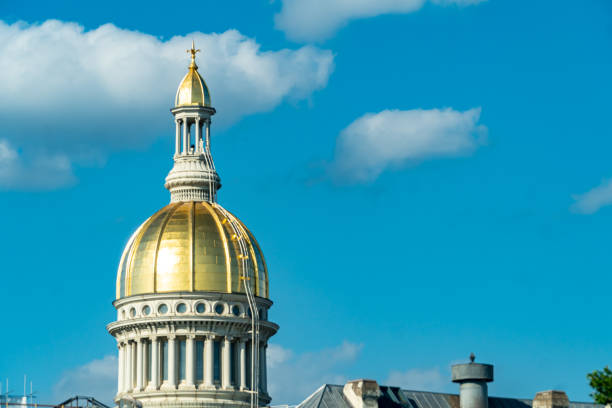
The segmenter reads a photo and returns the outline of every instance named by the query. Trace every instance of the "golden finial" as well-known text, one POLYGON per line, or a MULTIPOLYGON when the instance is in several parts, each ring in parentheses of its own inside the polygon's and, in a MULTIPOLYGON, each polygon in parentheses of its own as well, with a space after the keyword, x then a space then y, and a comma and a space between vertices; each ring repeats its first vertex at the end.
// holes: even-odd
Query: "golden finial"
POLYGON ((193 39, 192 41, 192 45, 191 49, 187 50, 186 51, 186 52, 191 54, 193 60, 194 58, 195 60, 195 56, 197 52, 201 52, 201 50, 199 49, 195 49, 195 44, 193 39))
POLYGON ((191 54, 191 61, 190 68, 192 68, 192 67, 197 69, 197 65, 195 63, 195 56, 197 52, 201 52, 201 50, 199 49, 195 49, 195 44, 193 39, 192 41, 192 45, 191 49, 186 50, 187 53, 191 54))

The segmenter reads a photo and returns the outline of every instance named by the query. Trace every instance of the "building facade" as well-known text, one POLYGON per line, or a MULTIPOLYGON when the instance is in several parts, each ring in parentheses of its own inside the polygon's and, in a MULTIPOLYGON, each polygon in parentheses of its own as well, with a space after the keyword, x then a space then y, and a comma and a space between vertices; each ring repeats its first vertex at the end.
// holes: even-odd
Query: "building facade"
POLYGON ((116 298, 113 304, 117 311, 117 320, 106 327, 118 343, 118 389, 115 400, 119 405, 133 405, 145 407, 233 407, 267 405, 272 400, 267 392, 266 350, 268 339, 276 333, 278 326, 267 319, 270 306, 268 272, 262 252, 252 233, 239 219, 216 202, 217 191, 222 186, 212 158, 210 141, 211 119, 215 113, 207 85, 199 73, 195 58, 198 51, 192 45, 189 69, 178 88, 172 112, 176 128, 175 139, 174 164, 166 179, 165 187, 170 191, 170 203, 151 216, 133 233, 122 255, 117 275, 116 298))

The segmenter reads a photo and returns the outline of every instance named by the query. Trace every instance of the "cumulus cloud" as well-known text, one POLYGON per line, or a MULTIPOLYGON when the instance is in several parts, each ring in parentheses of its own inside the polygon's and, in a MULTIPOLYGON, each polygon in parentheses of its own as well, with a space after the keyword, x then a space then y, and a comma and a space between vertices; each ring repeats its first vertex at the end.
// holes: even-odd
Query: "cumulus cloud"
POLYGON ((419 109, 403 111, 399 110, 387 110, 377 113, 368 113, 355 120, 340 133, 336 145, 334 161, 331 166, 332 176, 340 181, 357 182, 365 182, 374 181, 387 167, 395 167, 428 159, 468 155, 485 142, 487 130, 485 126, 478 124, 481 108, 476 108, 460 111, 448 108, 427 110, 419 109))
POLYGON ((612 179, 610 180, 603 180, 601 184, 585 193, 572 196, 575 202, 570 209, 574 212, 582 214, 593 214, 603 207, 607 206, 612 204, 612 179))
POLYGON ((391 371, 384 385, 397 386, 408 390, 431 391, 435 391, 439 392, 444 391, 449 387, 448 375, 443 375, 438 367, 426 369, 410 369, 406 371, 391 371))
POLYGON ((348 379, 343 373, 344 369, 358 358, 363 347, 362 345, 345 341, 337 347, 310 352, 296 353, 279 345, 271 344, 268 348, 268 389, 274 400, 274 404, 296 404, 302 401, 322 385, 326 383, 337 384, 344 384, 348 379))
POLYGON ((68 371, 63 374, 58 382, 54 386, 53 391, 55 400, 61 401, 76 395, 82 395, 93 396, 97 399, 111 406, 117 389, 117 358, 113 355, 109 355, 101 359, 97 359, 68 371))
MULTIPOLYGON (((53 162, 43 165, 62 169, 55 180, 55 186, 72 182, 70 169, 73 164, 86 165, 103 163, 109 153, 117 150, 146 147, 162 133, 172 137, 173 125, 168 109, 172 106, 176 89, 187 68, 188 56, 185 52, 193 39, 203 52, 198 57, 198 65, 211 90, 213 104, 218 110, 215 120, 215 126, 227 126, 248 115, 272 110, 284 101, 308 99, 314 91, 325 87, 333 68, 333 53, 309 45, 300 48, 263 51, 257 42, 235 30, 208 34, 198 32, 165 40, 143 33, 122 29, 110 24, 88 31, 78 24, 50 20, 40 24, 31 25, 21 22, 10 25, 0 21, 0 137, 13 153, 3 158, 5 166, 28 168, 45 158, 53 162)), ((18 188, 14 177, 3 176, 0 180, 0 188, 18 188)), ((22 187, 38 188, 41 183, 30 177, 31 185, 22 187)), ((31 167, 32 172, 41 170, 31 167)))
MULTIPOLYGON (((385 14, 402 14, 417 11, 424 6, 427 0, 300 0, 283 0, 280 12, 275 15, 275 26, 286 33, 287 37, 296 41, 313 41, 322 40, 330 37, 340 28, 346 25, 352 20, 367 18, 385 14)), ((480 3, 487 0, 430 0, 432 4, 465 6, 480 3)))

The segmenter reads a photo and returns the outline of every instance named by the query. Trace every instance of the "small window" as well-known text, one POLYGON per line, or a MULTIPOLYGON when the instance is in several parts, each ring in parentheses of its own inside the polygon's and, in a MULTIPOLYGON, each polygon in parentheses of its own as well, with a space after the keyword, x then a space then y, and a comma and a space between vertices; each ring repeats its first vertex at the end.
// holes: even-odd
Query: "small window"
POLYGON ((142 310, 142 314, 146 316, 148 316, 149 315, 151 311, 150 306, 146 305, 142 310))
POLYGON ((199 383, 203 382, 204 376, 204 341, 199 340, 195 342, 196 354, 196 381, 199 383))
POLYGON ((178 378, 179 382, 186 380, 186 342, 183 338, 178 341, 178 351, 177 349, 178 355, 178 372, 179 376, 178 378))
POLYGON ((220 383, 221 379, 221 343, 218 339, 213 342, 213 381, 216 383, 220 383))
POLYGON ((158 312, 161 314, 166 314, 168 312, 168 308, 166 304, 161 304, 158 309, 158 312))
POLYGON ((187 307, 185 303, 180 303, 177 307, 177 312, 180 313, 185 313, 187 311, 187 307))
POLYGON ((239 316, 240 314, 240 309, 237 305, 233 305, 235 306, 232 306, 232 312, 235 316, 239 316))
POLYGON ((135 317, 136 313, 136 312, 135 308, 131 308, 129 312, 130 316, 131 317, 135 317))
MULTIPOLYGON (((164 340, 162 340, 160 344, 161 348, 160 356, 161 364, 160 363, 162 381, 167 381, 168 379, 168 342, 164 340)), ((166 305, 161 305, 164 306, 166 305)), ((167 305, 166 308, 167 310, 167 305)))
POLYGON ((236 354, 237 350, 235 342, 231 342, 230 344, 229 342, 230 348, 230 381, 231 385, 236 385, 238 381, 237 371, 239 371, 236 368, 237 362, 236 354))
POLYGON ((215 312, 218 314, 223 314, 224 310, 224 308, 223 304, 219 303, 215 305, 215 312))
POLYGON ((203 303, 198 303, 196 307, 196 312, 199 313, 204 313, 206 310, 205 304, 203 303))

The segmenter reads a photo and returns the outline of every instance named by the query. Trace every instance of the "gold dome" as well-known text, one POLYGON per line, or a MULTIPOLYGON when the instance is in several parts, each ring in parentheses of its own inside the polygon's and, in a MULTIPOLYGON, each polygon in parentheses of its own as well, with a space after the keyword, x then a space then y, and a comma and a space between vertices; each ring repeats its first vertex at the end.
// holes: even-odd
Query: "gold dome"
POLYGON ((252 234, 243 223, 216 203, 200 202, 191 201, 172 203, 161 209, 142 224, 131 237, 122 255, 118 270, 116 294, 117 299, 140 294, 179 292, 196 292, 200 291, 228 293, 245 293, 244 283, 249 282, 256 296, 269 298, 268 277, 266 265, 260 248, 252 234), (249 253, 247 262, 249 281, 240 279, 243 274, 238 241, 230 224, 234 222, 238 225, 249 253))
POLYGON ((181 82, 176 93, 175 104, 176 107, 185 106, 200 106, 211 107, 211 100, 208 88, 204 80, 200 75, 198 71, 198 67, 195 62, 195 54, 199 51, 192 44, 192 48, 186 52, 191 53, 191 62, 189 66, 189 70, 181 82))

